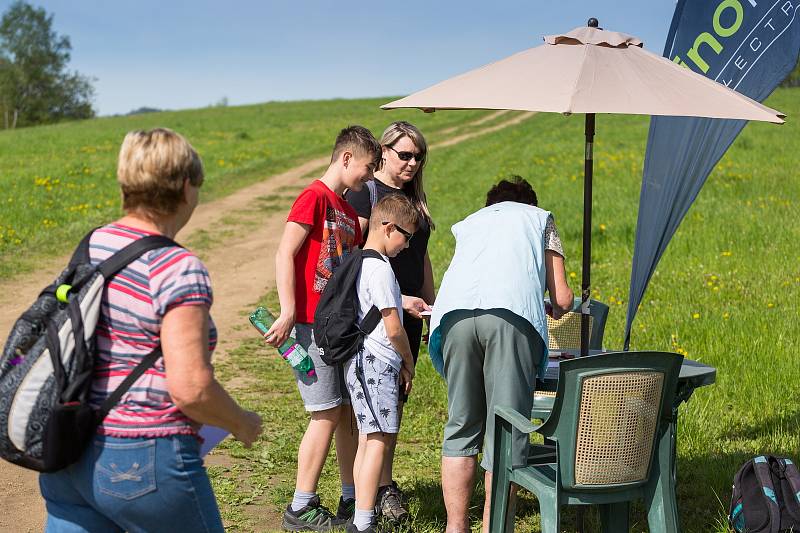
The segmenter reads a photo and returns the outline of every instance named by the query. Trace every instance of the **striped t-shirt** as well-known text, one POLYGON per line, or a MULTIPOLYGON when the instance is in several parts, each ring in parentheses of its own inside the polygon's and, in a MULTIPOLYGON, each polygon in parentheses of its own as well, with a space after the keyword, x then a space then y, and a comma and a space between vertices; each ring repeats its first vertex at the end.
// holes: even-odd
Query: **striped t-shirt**
MULTIPOLYGON (((158 345, 163 316, 169 309, 184 305, 200 305, 211 306, 213 297, 208 273, 204 265, 195 255, 180 247, 172 246, 149 251, 131 263, 108 281, 104 290, 101 311, 96 331, 97 351, 90 402, 97 408, 110 395, 141 360, 158 345)), ((140 377, 107 416, 97 431, 102 434, 117 437, 157 437, 181 434, 196 434, 198 426, 182 413, 169 396, 163 358, 159 360, 140 377)), ((90 239, 90 256, 93 264, 97 264, 132 242, 151 233, 118 224, 111 224, 96 230, 90 239)), ((216 330, 212 320, 209 325, 209 349, 213 350, 216 344, 216 330)))

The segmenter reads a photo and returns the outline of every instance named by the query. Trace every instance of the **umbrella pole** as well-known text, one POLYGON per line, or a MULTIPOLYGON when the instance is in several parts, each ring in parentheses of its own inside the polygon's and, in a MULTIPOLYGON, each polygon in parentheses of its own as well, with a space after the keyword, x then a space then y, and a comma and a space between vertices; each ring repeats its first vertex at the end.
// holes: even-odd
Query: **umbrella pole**
POLYGON ((590 286, 591 252, 592 207, 593 152, 593 142, 595 131, 595 113, 586 113, 585 118, 585 156, 584 179, 584 203, 583 236, 582 278, 581 305, 581 356, 588 355, 590 334, 589 321, 589 302, 591 294, 590 286))

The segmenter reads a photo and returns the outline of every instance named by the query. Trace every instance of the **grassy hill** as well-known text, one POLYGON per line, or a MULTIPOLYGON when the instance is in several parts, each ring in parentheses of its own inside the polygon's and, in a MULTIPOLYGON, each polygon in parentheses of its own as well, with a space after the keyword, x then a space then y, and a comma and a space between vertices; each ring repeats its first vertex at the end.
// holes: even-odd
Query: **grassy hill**
POLYGON ((389 97, 377 99, 280 102, 257 105, 168 112, 98 119, 0 132, 0 280, 36 267, 36 259, 46 255, 66 255, 86 230, 120 215, 119 191, 116 182, 116 160, 120 144, 127 131, 163 126, 174 129, 187 137, 203 158, 207 177, 201 194, 203 200, 217 197, 285 170, 312 158, 328 154, 338 131, 349 124, 363 124, 379 136, 389 121, 411 117, 434 141, 438 131, 459 126, 487 112, 443 113, 424 114, 412 111, 385 112, 378 105, 390 101, 389 97))

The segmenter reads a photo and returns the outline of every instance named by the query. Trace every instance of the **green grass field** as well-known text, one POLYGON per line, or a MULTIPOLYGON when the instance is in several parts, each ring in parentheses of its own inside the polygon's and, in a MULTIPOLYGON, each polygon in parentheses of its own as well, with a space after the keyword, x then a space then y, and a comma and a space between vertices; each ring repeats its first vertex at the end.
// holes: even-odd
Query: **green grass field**
MULTIPOLYGON (((749 124, 711 176, 663 257, 634 325, 632 348, 674 351, 717 367, 717 384, 698 390, 681 411, 678 439, 678 498, 684 532, 726 531, 724 520, 733 475, 742 462, 761 452, 800 458, 800 360, 796 302, 800 296, 800 223, 794 216, 800 189, 795 168, 800 136, 800 89, 780 89, 766 103, 790 116, 786 126, 749 124)), ((0 134, 0 175, 4 186, 0 277, 36 265, 17 256, 53 253, 58 241, 75 238, 92 224, 107 219, 117 210, 113 158, 119 142, 127 129, 165 124, 185 133, 200 150, 208 166, 208 196, 217 196, 309 158, 324 154, 337 128, 358 121, 376 130, 395 117, 410 118, 436 141, 436 131, 465 122, 468 112, 376 112, 374 100, 276 104, 96 121, 0 134), (44 212, 31 213, 27 205, 47 205, 60 216, 53 227, 43 228, 44 212), (114 205, 69 211, 69 207, 86 204, 82 194, 114 205), (58 185, 37 184, 37 179, 63 179, 58 185), (228 169, 238 153, 252 156, 228 169)), ((450 226, 483 205, 485 191, 500 178, 514 172, 530 179, 537 191, 541 206, 554 212, 567 255, 567 269, 574 291, 579 288, 581 247, 583 118, 542 115, 495 133, 432 151, 426 173, 428 196, 437 227, 429 243, 436 279, 440 281, 454 249, 450 226)), ((263 415, 266 429, 260 443, 248 451, 232 440, 220 445, 226 466, 211 467, 212 479, 229 529, 261 532, 276 521, 293 492, 297 445, 308 422, 286 365, 254 335, 217 366, 221 379, 234 383, 236 396, 263 415)), ((607 348, 621 347, 648 118, 599 115, 595 151, 593 254, 593 296, 611 306, 605 339, 607 348)), ((439 458, 442 428, 446 417, 446 389, 423 353, 402 430, 394 472, 409 497, 414 520, 407 531, 426 533, 443 530, 444 511, 439 483, 439 458)), ((338 472, 331 453, 320 486, 323 502, 334 508, 339 495, 338 472)), ((538 529, 537 503, 525 495, 518 508, 517 531, 538 529)), ((633 510, 633 531, 648 530, 641 505, 633 510)), ((474 497, 473 524, 479 529, 481 486, 474 497)), ((262 303, 277 310, 275 293, 263 295, 262 303)), ((569 511, 565 529, 572 527, 569 511)))
MULTIPOLYGON (((71 248, 86 231, 121 214, 116 174, 116 157, 125 133, 135 129, 170 127, 186 136, 204 159, 206 179, 202 192, 202 200, 213 199, 314 158, 329 154, 338 130, 350 124, 363 124, 379 136, 390 117, 377 107, 388 98, 365 100, 335 100, 311 102, 284 102, 226 108, 213 108, 100 119, 0 132, 0 281, 36 267, 36 260, 47 256, 68 254, 71 248)), ((488 112, 478 111, 461 114, 430 114, 420 117, 411 110, 391 115, 400 118, 413 117, 436 141, 438 131, 453 128, 457 131, 468 122, 488 112)))

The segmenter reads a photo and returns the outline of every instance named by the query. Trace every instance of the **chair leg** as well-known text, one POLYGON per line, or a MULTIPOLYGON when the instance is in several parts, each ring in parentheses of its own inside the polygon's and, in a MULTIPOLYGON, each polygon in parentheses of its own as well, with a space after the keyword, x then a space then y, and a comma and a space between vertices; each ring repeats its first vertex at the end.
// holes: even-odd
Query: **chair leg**
POLYGON ((651 533, 680 533, 680 525, 675 492, 675 481, 673 475, 675 463, 672 428, 665 431, 659 440, 656 460, 651 473, 651 480, 645 490, 645 500, 648 510, 648 524, 651 533))
POLYGON ((514 508, 509 505, 511 484, 510 477, 512 466, 511 452, 512 448, 511 440, 511 424, 498 416, 495 422, 494 462, 492 479, 490 517, 489 528, 490 533, 505 533, 514 529, 514 508))
POLYGON ((601 525, 603 533, 620 533, 629 531, 629 502, 615 502, 617 503, 604 504, 599 506, 601 525))
POLYGON ((542 533, 560 533, 560 507, 556 494, 536 494, 539 500, 540 514, 540 524, 542 533))

